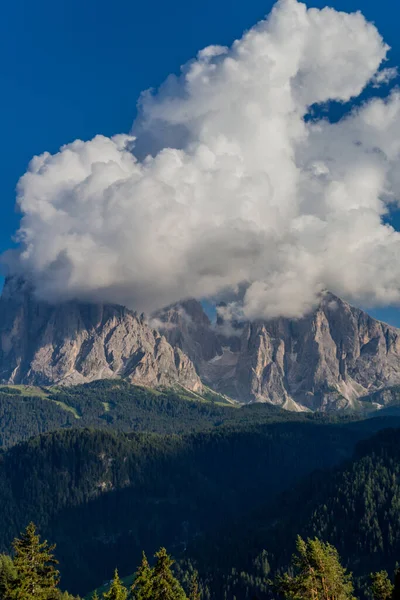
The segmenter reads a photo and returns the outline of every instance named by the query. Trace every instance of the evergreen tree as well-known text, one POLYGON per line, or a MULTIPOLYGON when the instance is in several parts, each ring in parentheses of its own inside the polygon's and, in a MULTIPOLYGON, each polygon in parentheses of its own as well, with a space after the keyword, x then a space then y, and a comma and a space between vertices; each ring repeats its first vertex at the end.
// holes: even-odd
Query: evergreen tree
POLYGON ((0 558, 0 598, 6 597, 7 589, 10 589, 17 578, 17 572, 13 561, 10 556, 1 553, 0 558))
POLYGON ((34 524, 30 523, 20 538, 15 539, 13 545, 15 556, 13 563, 16 571, 16 578, 6 583, 6 588, 4 596, 4 600, 49 600, 58 597, 60 592, 56 589, 59 582, 59 572, 54 566, 58 564, 53 554, 55 546, 49 546, 47 541, 40 542, 40 537, 36 532, 36 528, 34 524))
POLYGON ((296 545, 297 552, 292 559, 293 575, 287 573, 282 576, 278 576, 274 585, 279 594, 288 600, 354 600, 351 577, 341 565, 337 551, 334 547, 317 539, 304 541, 299 535, 296 545))
POLYGON ((381 572, 374 573, 370 575, 371 581, 371 589, 372 595, 374 600, 391 600, 393 595, 394 585, 392 584, 386 571, 379 571, 381 572))
POLYGON ((173 562, 171 558, 167 553, 166 548, 161 548, 155 555, 157 560, 153 570, 152 571, 151 600, 187 600, 184 592, 181 586, 177 580, 173 575, 171 568, 173 562))
POLYGON ((200 590, 199 589, 198 576, 198 572, 194 571, 191 577, 190 586, 189 600, 200 600, 201 596, 200 590))
POLYGON ((91 600, 99 600, 99 595, 98 597, 97 591, 95 591, 92 596, 91 600))
POLYGON ((151 600, 152 574, 152 570, 149 564, 145 553, 143 551, 142 556, 142 561, 135 575, 134 581, 131 587, 130 594, 130 598, 133 600, 151 600))
POLYGON ((114 575, 113 581, 109 590, 103 594, 103 600, 127 600, 128 591, 122 583, 120 579, 118 574, 118 570, 116 568, 114 575))

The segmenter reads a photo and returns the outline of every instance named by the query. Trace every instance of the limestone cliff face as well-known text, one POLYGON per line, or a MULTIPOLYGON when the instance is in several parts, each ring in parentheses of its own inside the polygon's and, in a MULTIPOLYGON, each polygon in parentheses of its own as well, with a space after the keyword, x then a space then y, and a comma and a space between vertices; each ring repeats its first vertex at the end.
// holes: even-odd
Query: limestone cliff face
MULTIPOLYGON (((356 405, 359 398, 387 387, 400 384, 400 331, 376 320, 329 293, 322 298, 320 305, 313 313, 299 320, 291 320, 282 318, 264 322, 244 323, 232 339, 217 334, 222 352, 215 347, 214 356, 207 359, 201 358, 201 353, 192 356, 190 344, 186 343, 188 354, 194 361, 203 381, 216 389, 243 402, 264 401, 295 410, 334 410, 356 405)), ((218 326, 213 333, 218 334, 218 326)), ((180 336, 175 332, 175 339, 180 336)))
POLYGON ((0 302, 0 382, 43 385, 82 383, 102 378, 123 377, 132 382, 154 387, 179 384, 193 391, 202 391, 202 382, 242 402, 268 402, 294 410, 335 410, 348 407, 357 407, 359 398, 369 395, 382 405, 389 402, 400 383, 400 330, 375 320, 362 311, 329 294, 324 295, 319 306, 314 312, 299 320, 280 319, 236 324, 229 328, 221 320, 213 326, 199 302, 190 300, 166 309, 155 316, 150 326, 133 312, 119 305, 97 305, 71 302, 56 306, 36 301, 26 283, 11 278, 6 283, 0 302))
POLYGON ((154 317, 154 324, 167 338, 170 344, 178 346, 189 356, 196 366, 201 365, 203 361, 208 361, 223 353, 221 342, 215 330, 213 329, 209 318, 204 311, 201 303, 194 299, 188 299, 172 306, 166 308, 158 312, 154 317))
POLYGON ((152 329, 132 311, 117 305, 98 305, 70 302, 54 306, 36 300, 26 283, 11 278, 6 283, 0 302, 0 378, 1 382, 43 385, 58 383, 69 385, 86 382, 102 378, 123 377, 132 382, 153 387, 179 384, 193 391, 201 391, 202 385, 191 360, 178 348, 173 348, 162 334, 152 329))

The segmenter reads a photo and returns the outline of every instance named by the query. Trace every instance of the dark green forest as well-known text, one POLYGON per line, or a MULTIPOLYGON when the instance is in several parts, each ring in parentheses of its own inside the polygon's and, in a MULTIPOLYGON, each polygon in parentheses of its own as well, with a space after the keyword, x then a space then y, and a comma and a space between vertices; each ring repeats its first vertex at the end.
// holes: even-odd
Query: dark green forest
MULTIPOLYGON (((251 595, 253 599, 264 597, 288 600, 357 600, 353 575, 343 564, 337 550, 333 545, 316 538, 303 538, 297 535, 296 548, 286 570, 277 571, 272 579, 267 572, 259 579, 258 591, 251 595), (262 585, 264 593, 260 591, 262 585)), ((59 564, 54 552, 56 547, 41 539, 35 524, 30 523, 21 535, 14 539, 10 554, 0 554, 0 596, 2 600, 80 600, 67 592, 61 590, 59 564)), ((115 568, 112 580, 89 594, 87 600, 164 600, 199 600, 213 597, 213 591, 200 577, 198 571, 192 567, 186 570, 176 568, 176 564, 165 548, 161 546, 150 563, 144 551, 136 572, 128 579, 122 579, 115 568)), ((400 569, 396 568, 392 579, 386 570, 370 573, 365 583, 364 592, 370 600, 397 600, 400 593, 400 569)), ((236 592, 232 595, 235 580, 227 577, 223 597, 237 599, 236 592)), ((249 598, 249 587, 239 596, 249 598)))
POLYGON ((369 573, 384 569, 393 574, 400 556, 400 429, 400 417, 395 414, 366 419, 356 415, 293 414, 268 405, 255 405, 240 408, 220 403, 215 398, 195 399, 175 390, 152 391, 123 382, 107 381, 64 389, 37 389, 33 398, 29 389, 0 388, 2 446, 0 453, 0 552, 8 552, 13 540, 31 521, 36 523, 42 536, 56 543, 63 590, 83 596, 111 578, 116 567, 121 577, 130 579, 144 552, 151 558, 158 548, 167 547, 176 560, 173 571, 188 596, 191 576, 198 571, 198 586, 205 600, 257 598, 261 600, 280 597, 268 581, 276 578, 280 572, 295 572, 289 566, 298 533, 304 540, 317 538, 338 548, 343 566, 354 573, 355 597, 365 599, 371 596, 369 573))
MULTIPOLYGON (((167 434, 182 434, 207 430, 224 426, 238 426, 279 422, 300 422, 331 423, 362 422, 363 417, 358 414, 346 414, 292 413, 269 404, 254 404, 242 406, 232 406, 219 395, 207 390, 203 399, 182 389, 166 389, 154 390, 130 384, 123 380, 100 380, 91 383, 65 388, 39 388, 24 386, 0 386, 0 449, 9 447, 17 443, 46 432, 69 428, 91 428, 131 432, 149 432, 167 434)), ((398 417, 400 424, 400 410, 394 406, 387 416, 398 417)))
POLYGON ((392 573, 398 568, 400 553, 400 429, 387 429, 357 444, 352 458, 343 462, 340 466, 326 470, 317 470, 278 496, 273 503, 265 503, 236 521, 233 527, 223 527, 217 531, 194 541, 188 551, 193 561, 202 565, 202 572, 208 580, 210 588, 222 594, 227 590, 238 598, 246 597, 270 598, 270 590, 265 582, 268 575, 278 572, 289 564, 293 546, 293 539, 298 533, 304 538, 318 538, 327 541, 338 549, 344 565, 354 573, 354 585, 357 598, 370 598, 369 572, 386 570, 392 573))
POLYGON ((227 424, 265 423, 278 420, 298 421, 319 420, 319 416, 289 413, 271 405, 253 405, 240 408, 220 402, 221 398, 218 394, 207 393, 204 399, 183 390, 154 390, 132 385, 122 380, 100 380, 92 383, 66 388, 22 388, 6 386, 0 386, 0 448, 6 448, 37 435, 62 428, 80 428, 89 427, 111 430, 179 434, 201 431, 227 424))
MULTIPOLYGON (((15 536, 31 521, 36 521, 43 535, 55 541, 66 587, 73 593, 86 593, 100 582, 110 578, 110 569, 117 566, 122 574, 129 574, 143 551, 152 554, 157 547, 166 546, 179 559, 192 558, 208 571, 224 574, 227 568, 249 568, 248 556, 255 558, 264 547, 270 552, 276 552, 266 535, 260 542, 252 536, 251 525, 258 513, 261 520, 255 523, 255 531, 269 524, 277 497, 316 470, 331 468, 351 456, 356 444, 387 424, 385 419, 373 419, 368 421, 337 424, 311 421, 279 422, 238 426, 230 426, 184 435, 164 435, 149 433, 124 433, 86 429, 68 429, 46 434, 15 446, 0 454, 0 503, 3 509, 0 524, 1 549, 5 551, 15 536), (223 552, 214 552, 225 541, 223 552), (227 531, 236 538, 232 545, 227 531), (246 523, 246 531, 239 527, 241 521, 246 523), (246 543, 236 543, 243 535, 246 543)), ((288 535, 293 539, 300 527, 296 522, 296 529, 288 535)))
POLYGON ((0 503, 3 507, 0 529, 1 547, 5 549, 14 537, 29 521, 34 520, 45 534, 56 542, 66 582, 73 592, 86 591, 108 576, 111 555, 124 574, 131 569, 132 559, 143 551, 152 552, 155 546, 167 545, 174 553, 183 552, 189 540, 241 515, 267 498, 271 498, 314 469, 331 466, 352 453, 355 436, 362 438, 365 434, 346 427, 308 423, 273 423, 236 428, 226 427, 211 431, 179 436, 168 436, 156 434, 127 434, 97 430, 66 430, 44 435, 11 448, 0 457, 0 503))

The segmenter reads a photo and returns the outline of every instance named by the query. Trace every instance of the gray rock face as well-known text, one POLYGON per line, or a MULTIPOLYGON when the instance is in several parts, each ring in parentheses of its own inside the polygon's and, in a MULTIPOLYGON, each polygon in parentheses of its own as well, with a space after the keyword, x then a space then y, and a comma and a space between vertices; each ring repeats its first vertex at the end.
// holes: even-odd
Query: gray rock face
POLYGON ((400 385, 400 330, 375 320, 362 311, 329 294, 324 295, 319 306, 314 312, 299 320, 280 319, 236 324, 229 328, 220 318, 216 326, 212 325, 199 302, 188 300, 159 312, 154 318, 150 326, 133 312, 119 305, 97 305, 72 302, 55 306, 36 301, 26 283, 10 278, 6 283, 0 302, 0 381, 6 383, 20 383, 41 385, 82 383, 102 378, 123 377, 133 382, 153 387, 179 384, 193 391, 202 391, 202 381, 211 387, 242 402, 268 402, 293 410, 332 410, 359 406, 359 398, 373 396, 378 404, 388 403, 400 385))
POLYGON ((204 311, 201 303, 194 299, 189 299, 180 303, 166 308, 154 315, 154 324, 166 337, 171 345, 180 347, 191 359, 196 366, 200 367, 204 363, 223 353, 221 342, 215 330, 213 329, 209 318, 204 311))
MULTIPOLYGON (((187 332, 183 335, 186 352, 193 360, 203 381, 218 391, 229 395, 243 402, 261 401, 268 402, 294 410, 334 410, 358 405, 358 398, 400 383, 400 331, 376 320, 329 293, 322 298, 319 308, 299 321, 281 318, 266 322, 243 323, 234 337, 216 335, 223 352, 214 347, 214 356, 208 358, 212 352, 204 353, 194 352, 186 338, 187 332)), ((178 339, 180 334, 171 329, 168 335, 178 339)), ((211 347, 207 338, 206 349, 211 347)))
POLYGON ((10 278, 6 282, 0 302, 0 380, 4 382, 43 385, 61 383, 65 385, 82 383, 102 378, 123 377, 132 382, 153 387, 179 384, 193 391, 201 391, 202 385, 192 362, 178 347, 173 348, 159 332, 152 329, 132 311, 117 305, 96 305, 71 302, 55 306, 40 302, 35 299, 26 283, 10 278))

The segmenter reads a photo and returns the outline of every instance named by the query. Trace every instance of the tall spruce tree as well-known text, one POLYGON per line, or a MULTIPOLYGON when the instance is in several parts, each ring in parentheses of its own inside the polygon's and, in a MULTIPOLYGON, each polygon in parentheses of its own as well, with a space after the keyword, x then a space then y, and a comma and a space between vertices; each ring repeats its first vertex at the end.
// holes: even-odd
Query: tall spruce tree
POLYGON ((151 600, 152 576, 152 569, 151 569, 145 553, 143 551, 142 556, 142 560, 140 565, 137 571, 132 585, 130 591, 130 599, 135 600, 151 600))
POLYGON ((156 559, 156 563, 152 571, 151 584, 151 594, 150 598, 153 600, 188 600, 180 584, 174 576, 171 570, 171 568, 173 561, 167 552, 165 548, 161 548, 155 555, 156 559))
POLYGON ((109 590, 103 594, 103 600, 126 600, 128 595, 128 591, 124 585, 123 585, 118 573, 117 568, 115 571, 113 580, 109 590))
POLYGON ((59 581, 59 573, 56 567, 58 563, 54 557, 53 553, 55 546, 49 546, 47 541, 40 542, 40 537, 36 532, 36 528, 34 524, 30 523, 21 537, 14 540, 13 546, 15 555, 13 563, 16 571, 16 577, 6 583, 5 587, 4 600, 49 600, 57 597, 60 593, 57 588, 59 581))
POLYGON ((352 578, 341 565, 337 551, 334 547, 317 539, 303 540, 299 535, 296 545, 297 552, 292 559, 292 568, 294 575, 287 573, 276 578, 274 585, 277 592, 287 600, 354 600, 352 578))
POLYGON ((12 587, 17 578, 17 572, 15 566, 11 557, 5 554, 0 554, 0 599, 6 597, 7 589, 13 588, 12 587))
POLYGON ((374 573, 370 575, 371 581, 371 592, 374 600, 391 600, 393 595, 394 587, 390 580, 387 571, 379 571, 381 572, 374 573))

